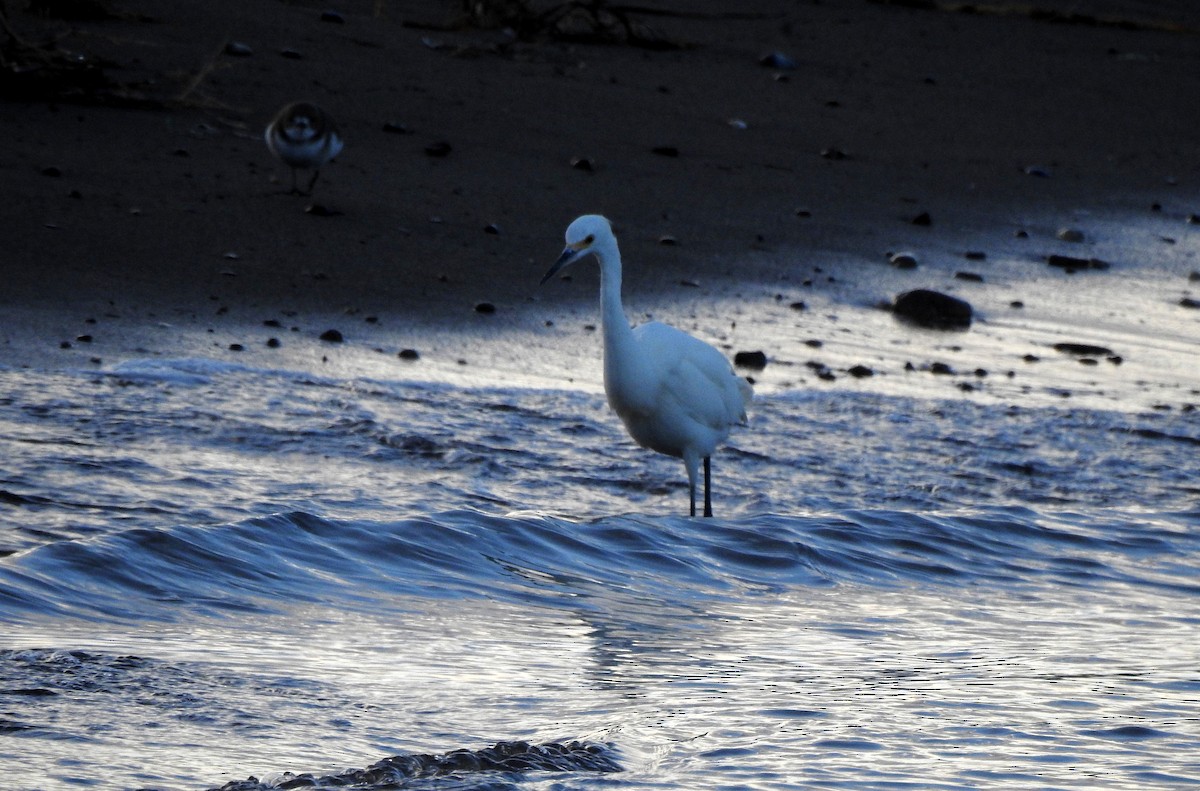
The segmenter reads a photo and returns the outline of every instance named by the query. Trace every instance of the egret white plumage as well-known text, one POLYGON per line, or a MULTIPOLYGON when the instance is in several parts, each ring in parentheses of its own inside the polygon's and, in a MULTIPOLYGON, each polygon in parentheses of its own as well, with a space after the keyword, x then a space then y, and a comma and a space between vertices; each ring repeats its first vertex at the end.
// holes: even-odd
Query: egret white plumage
POLYGON ((590 254, 595 255, 601 269, 601 312, 604 352, 604 385, 609 405, 621 419, 631 437, 642 446, 670 456, 682 458, 687 469, 692 517, 696 515, 696 493, 701 460, 704 473, 704 516, 712 516, 710 456, 735 425, 746 425, 746 408, 753 394, 749 382, 735 373, 726 357, 712 346, 676 328, 654 321, 632 328, 623 309, 621 297, 621 256, 609 220, 599 215, 583 215, 572 222, 566 230, 566 249, 541 280, 543 284, 563 269, 590 254))

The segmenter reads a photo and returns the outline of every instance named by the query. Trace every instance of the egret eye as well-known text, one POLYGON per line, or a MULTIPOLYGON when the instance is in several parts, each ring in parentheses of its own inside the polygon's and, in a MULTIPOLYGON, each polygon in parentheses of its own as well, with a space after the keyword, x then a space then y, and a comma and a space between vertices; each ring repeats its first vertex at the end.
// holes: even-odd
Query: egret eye
POLYGON ((593 234, 589 234, 584 240, 585 244, 591 244, 594 242, 595 238, 593 234))

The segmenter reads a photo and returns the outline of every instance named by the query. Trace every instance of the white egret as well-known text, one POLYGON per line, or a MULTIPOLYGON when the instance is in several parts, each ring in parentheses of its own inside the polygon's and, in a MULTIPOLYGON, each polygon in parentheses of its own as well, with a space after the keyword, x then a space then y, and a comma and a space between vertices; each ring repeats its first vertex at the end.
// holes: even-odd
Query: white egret
POLYGON ((567 266, 593 253, 601 269, 601 311, 604 351, 604 384, 608 403, 624 423, 630 436, 641 446, 684 460, 688 476, 692 517, 696 514, 697 481, 701 460, 704 473, 704 517, 712 516, 710 458, 717 445, 726 438, 734 425, 746 425, 746 408, 753 394, 748 381, 735 374, 727 358, 714 347, 678 329, 657 321, 631 328, 621 301, 621 256, 609 220, 599 215, 582 215, 567 227, 565 251, 540 281, 544 283, 567 266))

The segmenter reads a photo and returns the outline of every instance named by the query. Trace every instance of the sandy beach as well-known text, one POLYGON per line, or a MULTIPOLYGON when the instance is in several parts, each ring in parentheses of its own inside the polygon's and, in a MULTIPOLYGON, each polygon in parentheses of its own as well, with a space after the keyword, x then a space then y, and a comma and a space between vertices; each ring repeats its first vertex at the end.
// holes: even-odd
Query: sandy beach
POLYGON ((206 356, 258 365, 335 366, 373 376, 598 386, 594 267, 579 266, 569 281, 537 286, 575 215, 599 211, 614 221, 626 260, 625 293, 631 319, 670 319, 727 350, 764 352, 767 368, 747 371, 765 392, 802 387, 879 388, 944 397, 1087 398, 1123 409, 1182 408, 1200 401, 1197 369, 1200 215, 1200 15, 1187 3, 991 3, 970 14, 950 4, 840 2, 649 3, 627 13, 637 39, 583 24, 588 40, 465 24, 454 3, 255 3, 113 0, 102 20, 32 12, 7 2, 0 122, 5 246, 0 261, 0 365, 106 369, 134 357, 206 356), (301 99, 318 102, 338 121, 347 145, 308 198, 286 193, 291 177, 263 145, 262 128, 281 105, 301 99), (935 332, 902 325, 879 306, 916 287, 940 290, 971 302, 977 321, 965 332, 935 332), (78 74, 38 81, 68 52, 93 65, 83 88, 78 74), (1072 272, 1046 263, 1052 254, 1106 262, 1107 269, 1072 272), (1058 342, 1090 343, 1111 352, 1086 358, 1054 350, 1058 342), (913 270, 888 264, 897 251, 912 254, 913 270), (327 329, 339 330, 343 343, 321 341, 327 329))

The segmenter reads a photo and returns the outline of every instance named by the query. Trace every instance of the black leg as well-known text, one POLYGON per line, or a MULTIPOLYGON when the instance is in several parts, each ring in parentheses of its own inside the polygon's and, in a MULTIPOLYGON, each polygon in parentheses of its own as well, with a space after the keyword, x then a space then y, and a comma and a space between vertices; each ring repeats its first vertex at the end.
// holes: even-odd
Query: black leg
POLYGON ((694 486, 689 486, 690 498, 690 516, 695 518, 696 514, 696 492, 694 486))
POLYGON ((710 488, 711 480, 710 457, 706 456, 704 459, 704 517, 713 517, 710 488))
POLYGON ((315 169, 312 177, 309 183, 307 190, 304 194, 307 195, 311 195, 319 177, 319 169, 315 169))

